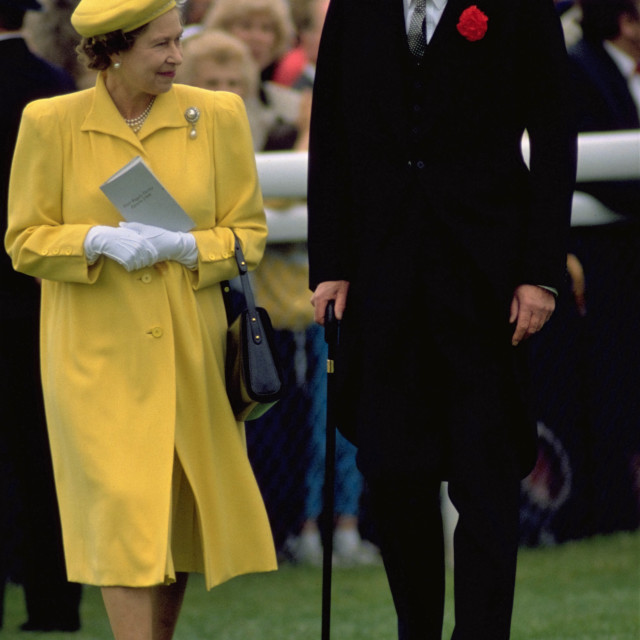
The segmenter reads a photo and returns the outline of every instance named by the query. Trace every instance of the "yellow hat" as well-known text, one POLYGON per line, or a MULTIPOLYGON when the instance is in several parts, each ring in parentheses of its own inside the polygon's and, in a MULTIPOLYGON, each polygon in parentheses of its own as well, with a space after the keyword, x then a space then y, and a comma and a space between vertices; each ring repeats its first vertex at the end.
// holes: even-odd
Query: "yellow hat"
POLYGON ((71 17, 71 22, 76 31, 83 37, 91 37, 108 33, 119 30, 127 32, 138 28, 157 18, 176 6, 176 0, 81 0, 71 17))

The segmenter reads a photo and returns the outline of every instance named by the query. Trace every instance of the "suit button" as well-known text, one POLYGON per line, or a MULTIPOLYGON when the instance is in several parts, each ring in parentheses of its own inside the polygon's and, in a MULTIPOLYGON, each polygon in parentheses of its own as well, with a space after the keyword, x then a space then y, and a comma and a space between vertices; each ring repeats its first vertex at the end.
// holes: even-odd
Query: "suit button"
POLYGON ((412 130, 411 130, 414 135, 417 135, 419 131, 419 128, 416 126, 412 127, 412 130))
POLYGON ((417 104, 414 104, 413 106, 413 110, 416 114, 417 113, 421 111, 421 106, 417 104))
POLYGON ((141 276, 141 281, 146 284, 151 282, 152 280, 152 276, 148 273, 146 273, 141 276))
POLYGON ((151 332, 151 333, 154 338, 158 338, 162 337, 163 333, 163 331, 161 327, 154 327, 151 332))
POLYGON ((419 162, 418 160, 416 164, 419 169, 424 169, 425 165, 425 163, 424 162, 420 160, 419 162))

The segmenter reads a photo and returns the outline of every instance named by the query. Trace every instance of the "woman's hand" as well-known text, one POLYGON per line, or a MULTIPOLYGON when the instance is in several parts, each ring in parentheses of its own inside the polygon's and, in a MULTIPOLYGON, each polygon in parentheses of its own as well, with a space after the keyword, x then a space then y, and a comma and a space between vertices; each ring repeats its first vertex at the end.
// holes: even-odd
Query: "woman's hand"
POLYGON ((196 268, 198 259, 198 253, 194 235, 187 233, 170 231, 156 226, 133 222, 124 222, 120 224, 120 228, 128 229, 138 234, 143 238, 149 241, 156 250, 158 255, 157 261, 161 261, 170 260, 179 262, 190 268, 196 268))
POLYGON ((151 242, 132 230, 120 227, 98 225, 91 228, 86 235, 84 242, 85 255, 89 264, 95 263, 99 256, 103 255, 115 261, 122 266, 129 272, 149 266, 158 261, 158 253, 151 242))

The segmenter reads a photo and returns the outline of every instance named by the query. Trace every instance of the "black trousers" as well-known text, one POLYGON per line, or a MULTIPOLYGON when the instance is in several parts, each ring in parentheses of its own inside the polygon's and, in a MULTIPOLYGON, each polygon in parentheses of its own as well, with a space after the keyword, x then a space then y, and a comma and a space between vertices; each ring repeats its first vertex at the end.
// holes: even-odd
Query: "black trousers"
POLYGON ((444 594, 444 550, 439 500, 440 480, 448 480, 450 496, 460 515, 454 541, 456 626, 454 640, 503 640, 509 638, 518 542, 520 480, 532 467, 536 456, 535 425, 529 412, 528 351, 526 343, 515 348, 510 344, 514 329, 509 323, 510 291, 504 282, 494 282, 461 246, 458 237, 426 205, 418 189, 408 197, 408 207, 398 213, 379 247, 374 247, 362 269, 367 275, 353 280, 341 328, 340 355, 335 367, 341 380, 340 428, 354 428, 359 466, 371 490, 373 512, 398 619, 400 640, 441 640, 444 594))
MULTIPOLYGON (((509 639, 515 580, 518 539, 519 505, 519 475, 515 468, 510 472, 508 467, 482 469, 475 465, 459 477, 450 477, 449 494, 460 515, 454 536, 455 626, 452 640, 500 640, 509 639)), ((445 578, 443 531, 439 497, 440 481, 433 478, 409 481, 375 483, 370 486, 372 513, 398 618, 398 640, 440 640, 442 636, 445 578)))
MULTIPOLYGON (((12 579, 23 586, 29 626, 36 629, 71 630, 80 627, 79 612, 82 586, 67 581, 62 541, 61 527, 41 392, 38 347, 38 317, 36 308, 34 312, 17 317, 0 317, 0 396, 2 411, 0 418, 0 573, 0 626, 2 626, 2 594, 5 581, 12 579)), ((11 309, 4 307, 2 311, 6 313, 11 309)))

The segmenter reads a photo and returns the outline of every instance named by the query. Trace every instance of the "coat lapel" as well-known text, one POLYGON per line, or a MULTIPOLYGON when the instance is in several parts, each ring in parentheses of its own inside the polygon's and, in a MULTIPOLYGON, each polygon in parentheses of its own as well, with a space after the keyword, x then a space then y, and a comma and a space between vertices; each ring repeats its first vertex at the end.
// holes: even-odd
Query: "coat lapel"
POLYGON ((387 95, 402 96, 401 100, 394 99, 381 101, 379 107, 385 114, 380 122, 390 123, 395 138, 399 140, 405 140, 407 135, 406 128, 406 97, 407 91, 405 71, 410 54, 408 46, 404 14, 403 0, 377 0, 378 7, 374 9, 379 19, 378 39, 378 51, 376 55, 381 57, 381 63, 376 67, 380 75, 379 86, 384 88, 387 95))
MULTIPOLYGON (((458 69, 467 63, 470 51, 462 35, 458 32, 457 25, 463 11, 468 7, 474 4, 474 0, 448 0, 447 4, 426 51, 425 70, 427 77, 426 83, 427 99, 427 114, 422 123, 421 135, 426 135, 438 122, 441 115, 448 113, 452 102, 458 94, 460 83, 465 81, 464 71, 458 69)), ((487 2, 475 0, 480 10, 487 2)))
POLYGON ((459 19, 460 15, 465 8, 473 4, 473 0, 448 0, 442 15, 431 40, 428 46, 429 55, 433 55, 433 51, 437 51, 448 42, 451 37, 461 37, 457 31, 456 26, 459 19))
POLYGON ((82 125, 81 130, 86 131, 96 131, 125 140, 135 147, 140 153, 145 152, 141 142, 160 128, 186 128, 190 126, 184 117, 174 90, 158 95, 139 138, 126 124, 117 109, 106 88, 102 74, 99 74, 96 81, 93 103, 82 125))
MULTIPOLYGON (((383 100, 377 105, 383 113, 381 121, 389 124, 396 139, 406 141, 407 133, 406 123, 408 103, 406 71, 411 62, 407 39, 403 0, 370 0, 367 6, 371 16, 375 16, 375 26, 364 36, 375 43, 371 60, 378 75, 378 84, 390 95, 402 96, 401 100, 383 100)), ((433 126, 440 114, 445 113, 455 92, 455 85, 451 82, 458 58, 456 54, 456 40, 463 37, 457 31, 456 25, 463 10, 478 0, 448 0, 446 6, 425 54, 424 71, 427 77, 426 87, 429 116, 423 119, 421 134, 426 134, 433 126)))

